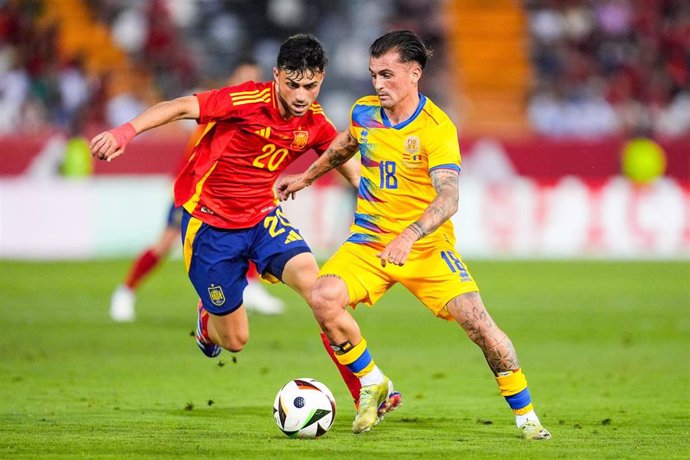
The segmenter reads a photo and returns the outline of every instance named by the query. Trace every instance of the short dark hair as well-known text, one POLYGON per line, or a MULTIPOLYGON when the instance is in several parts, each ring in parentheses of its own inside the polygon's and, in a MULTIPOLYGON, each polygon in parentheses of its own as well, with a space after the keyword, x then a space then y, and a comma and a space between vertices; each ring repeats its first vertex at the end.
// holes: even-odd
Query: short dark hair
POLYGON ((391 51, 398 51, 401 62, 417 62, 424 69, 428 59, 432 56, 432 52, 423 42, 417 34, 409 30, 394 30, 381 36, 374 41, 370 47, 370 55, 373 57, 379 57, 391 51))
POLYGON ((312 34, 298 34, 290 37, 281 44, 277 59, 277 67, 291 73, 295 73, 300 76, 306 73, 323 72, 328 62, 326 54, 320 42, 312 34))

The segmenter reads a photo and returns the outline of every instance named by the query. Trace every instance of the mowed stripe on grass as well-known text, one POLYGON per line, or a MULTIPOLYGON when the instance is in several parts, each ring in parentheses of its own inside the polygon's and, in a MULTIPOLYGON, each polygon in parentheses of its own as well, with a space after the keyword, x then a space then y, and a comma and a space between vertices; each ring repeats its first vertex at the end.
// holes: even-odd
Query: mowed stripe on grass
POLYGON ((505 455, 517 458, 681 458, 690 455, 687 445, 690 422, 690 265, 685 262, 470 262, 493 318, 512 338, 529 381, 536 408, 555 438, 547 443, 527 443, 519 438, 509 412, 479 351, 454 323, 437 320, 403 289, 395 286, 373 310, 360 305, 355 313, 376 362, 391 377, 406 399, 404 405, 369 433, 357 437, 349 432, 354 410, 346 390, 320 344, 317 326, 304 302, 284 285, 268 289, 288 302, 288 313, 279 317, 250 316, 251 340, 244 351, 236 355, 224 352, 215 360, 202 357, 190 335, 195 321, 195 296, 179 261, 168 261, 140 290, 135 324, 114 324, 107 316, 109 296, 129 264, 127 260, 87 262, 33 263, 2 261, 0 274, 0 455, 30 458, 83 455, 88 457, 345 458, 494 458, 505 455), (339 404, 335 423, 328 435, 313 441, 288 439, 275 428, 270 409, 276 392, 288 379, 311 376, 329 385, 339 404))

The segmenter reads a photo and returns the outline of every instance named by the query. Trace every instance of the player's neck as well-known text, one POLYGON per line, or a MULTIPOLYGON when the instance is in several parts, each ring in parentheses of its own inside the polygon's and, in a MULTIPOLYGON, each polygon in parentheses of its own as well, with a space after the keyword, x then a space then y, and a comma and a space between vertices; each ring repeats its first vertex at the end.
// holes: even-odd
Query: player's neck
POLYGON ((391 125, 396 125, 409 119, 414 114, 418 107, 420 102, 419 93, 415 91, 410 93, 410 95, 401 100, 393 107, 389 109, 384 108, 384 111, 391 125))
POLYGON ((273 92, 275 99, 275 107, 277 108, 280 115, 282 119, 286 120, 286 121, 291 119, 295 116, 289 110, 286 103, 280 95, 276 84, 272 81, 273 88, 273 92))
POLYGON ((287 108, 285 103, 284 102, 279 96, 277 99, 277 105, 279 112, 281 116, 284 120, 289 120, 293 118, 294 117, 287 108))

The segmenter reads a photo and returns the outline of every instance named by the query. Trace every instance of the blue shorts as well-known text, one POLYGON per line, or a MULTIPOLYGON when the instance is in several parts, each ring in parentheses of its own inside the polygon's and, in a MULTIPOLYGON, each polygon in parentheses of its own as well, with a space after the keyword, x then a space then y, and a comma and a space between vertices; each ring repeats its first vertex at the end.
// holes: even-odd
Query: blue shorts
POLYGON ((223 229, 211 226, 192 216, 185 209, 182 216, 181 231, 183 246, 183 256, 188 275, 198 294, 205 309, 215 315, 225 315, 234 311, 243 304, 243 292, 247 284, 246 275, 250 259, 255 265, 262 278, 276 282, 281 279, 285 265, 290 259, 298 254, 311 251, 297 229, 291 225, 283 213, 281 207, 277 207, 265 217, 263 221, 250 228, 244 229, 223 229))
POLYGON ((169 227, 174 227, 178 228, 180 226, 182 218, 182 214, 183 208, 174 206, 176 205, 172 201, 167 215, 166 226, 169 227))

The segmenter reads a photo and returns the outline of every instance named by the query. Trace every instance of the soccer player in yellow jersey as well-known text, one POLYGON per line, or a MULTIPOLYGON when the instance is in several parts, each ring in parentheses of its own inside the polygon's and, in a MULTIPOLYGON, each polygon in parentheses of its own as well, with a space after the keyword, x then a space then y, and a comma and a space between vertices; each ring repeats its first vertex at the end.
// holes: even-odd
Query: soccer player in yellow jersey
POLYGON ((416 33, 397 29, 380 37, 371 45, 369 67, 376 95, 361 98, 352 107, 350 128, 336 137, 324 154, 303 173, 284 177, 277 184, 280 199, 287 199, 331 169, 345 162, 359 151, 361 155, 361 174, 356 211, 349 238, 324 265, 310 295, 310 302, 317 320, 330 341, 338 359, 358 376, 362 385, 359 407, 352 426, 355 433, 367 432, 381 419, 381 405, 386 405, 392 384, 376 365, 357 324, 345 307, 363 303, 372 305, 397 281, 405 286, 437 317, 456 321, 482 350, 502 394, 515 414, 517 426, 526 439, 548 439, 552 436, 541 424, 533 408, 527 382, 510 339, 495 323, 484 306, 476 283, 455 248, 454 230, 450 218, 458 209, 458 185, 461 160, 456 128, 444 112, 418 91, 418 84, 430 53, 416 33))

